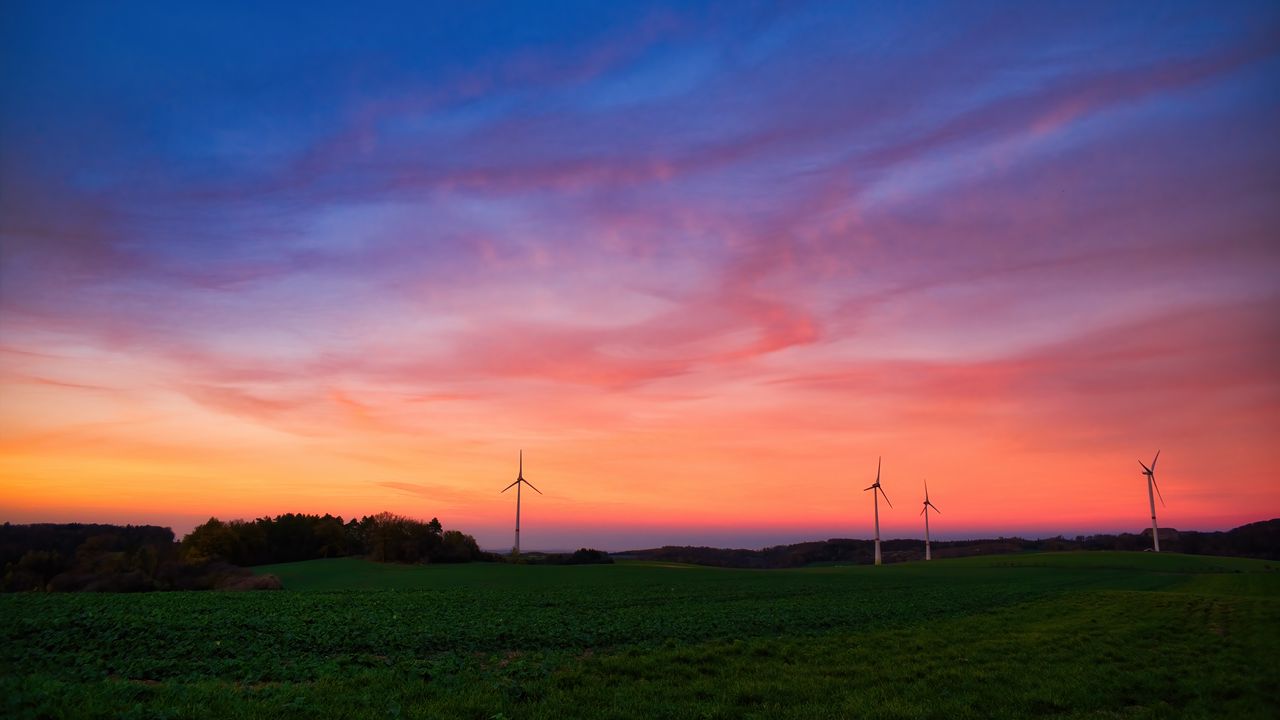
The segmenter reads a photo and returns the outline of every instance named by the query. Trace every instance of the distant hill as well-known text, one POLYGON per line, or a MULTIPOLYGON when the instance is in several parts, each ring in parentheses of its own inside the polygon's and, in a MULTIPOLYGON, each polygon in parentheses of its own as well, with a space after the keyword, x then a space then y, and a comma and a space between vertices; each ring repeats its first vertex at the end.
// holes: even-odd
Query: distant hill
MULTIPOLYGON (((874 559, 874 540, 838 539, 769 547, 759 550, 682 546, 671 546, 614 553, 615 557, 739 568, 787 568, 822 563, 871 564, 874 559)), ((1168 552, 1280 560, 1280 518, 1247 524, 1224 532, 1179 531, 1169 528, 1160 528, 1161 549, 1168 552)), ((1036 551, 1113 550, 1141 551, 1151 547, 1151 530, 1147 529, 1135 534, 1077 536, 1072 538, 1059 537, 1031 540, 1016 537, 932 542, 932 555, 940 558, 1036 551)), ((882 561, 889 563, 924 559, 924 541, 912 539, 882 540, 882 561)))

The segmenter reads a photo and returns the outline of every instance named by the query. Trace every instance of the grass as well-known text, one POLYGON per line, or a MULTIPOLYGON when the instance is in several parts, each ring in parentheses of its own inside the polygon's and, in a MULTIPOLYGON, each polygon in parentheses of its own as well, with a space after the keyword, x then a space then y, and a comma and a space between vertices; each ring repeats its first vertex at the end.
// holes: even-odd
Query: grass
POLYGON ((1062 553, 974 558, 874 567, 828 567, 781 571, 748 571, 638 563, 603 566, 387 566, 347 558, 259 568, 282 577, 287 591, 272 593, 177 593, 138 595, 12 595, 0 597, 4 627, 0 663, 1 713, 11 717, 444 717, 477 718, 672 717, 1095 718, 1280 717, 1280 698, 1271 669, 1280 663, 1280 571, 1263 561, 1148 553, 1062 553))

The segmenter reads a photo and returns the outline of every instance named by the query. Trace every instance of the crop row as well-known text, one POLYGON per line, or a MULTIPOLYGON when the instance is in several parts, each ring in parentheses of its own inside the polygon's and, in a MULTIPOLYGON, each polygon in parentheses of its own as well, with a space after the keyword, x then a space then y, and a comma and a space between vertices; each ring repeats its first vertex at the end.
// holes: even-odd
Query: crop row
POLYGON ((1014 602, 1030 594, 992 587, 918 589, 911 592, 847 593, 817 590, 773 594, 728 586, 713 592, 676 592, 663 588, 622 592, 596 587, 524 593, 494 590, 400 591, 352 591, 309 593, 174 593, 139 595, 28 595, 3 597, 6 613, 0 664, 6 672, 41 673, 76 681, 115 677, 138 680, 217 678, 244 682, 305 681, 362 666, 393 665, 425 673, 451 656, 481 653, 571 650, 730 638, 807 634, 907 623, 1014 602))

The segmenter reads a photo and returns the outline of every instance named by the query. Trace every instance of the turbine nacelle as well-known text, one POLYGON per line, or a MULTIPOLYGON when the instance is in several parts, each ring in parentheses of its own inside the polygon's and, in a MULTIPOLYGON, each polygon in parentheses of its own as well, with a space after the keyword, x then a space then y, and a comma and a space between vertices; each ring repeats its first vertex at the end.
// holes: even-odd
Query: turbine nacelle
POLYGON ((936 506, 929 500, 927 485, 927 480, 924 481, 925 494, 920 515, 924 515, 931 507, 936 512, 940 513, 936 506))
POLYGON ((522 483, 540 494, 544 494, 534 486, 527 480, 522 477, 522 449, 520 452, 518 478, 500 492, 503 493, 515 486, 522 483))
POLYGON ((889 506, 892 507, 892 505, 880 484, 881 464, 881 460, 878 458, 876 479, 873 484, 864 489, 864 491, 872 490, 884 497, 889 506))
POLYGON ((1166 505, 1155 478, 1154 470, 1156 466, 1160 452, 1158 449, 1150 466, 1147 465, 1140 460, 1139 463, 1142 468, 1141 474, 1145 476, 1150 481, 1163 507, 1166 505))

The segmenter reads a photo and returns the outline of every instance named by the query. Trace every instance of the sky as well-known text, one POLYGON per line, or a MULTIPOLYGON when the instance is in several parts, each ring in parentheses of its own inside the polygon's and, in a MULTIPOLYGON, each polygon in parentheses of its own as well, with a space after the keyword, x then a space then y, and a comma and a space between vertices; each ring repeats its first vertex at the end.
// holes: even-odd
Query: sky
POLYGON ((1280 515, 1280 7, 1273 2, 855 3, 17 3, 0 7, 0 521, 158 523, 184 533, 201 521, 303 512, 356 516, 387 510, 472 533, 485 548, 510 548, 517 454, 540 492, 523 495, 524 549, 630 548, 679 543, 750 547, 832 537, 871 537, 876 460, 883 457, 883 536, 922 537, 923 480, 941 513, 930 520, 934 538, 1139 532, 1150 523, 1146 483, 1138 466, 1159 451, 1160 525, 1213 531, 1280 515))

